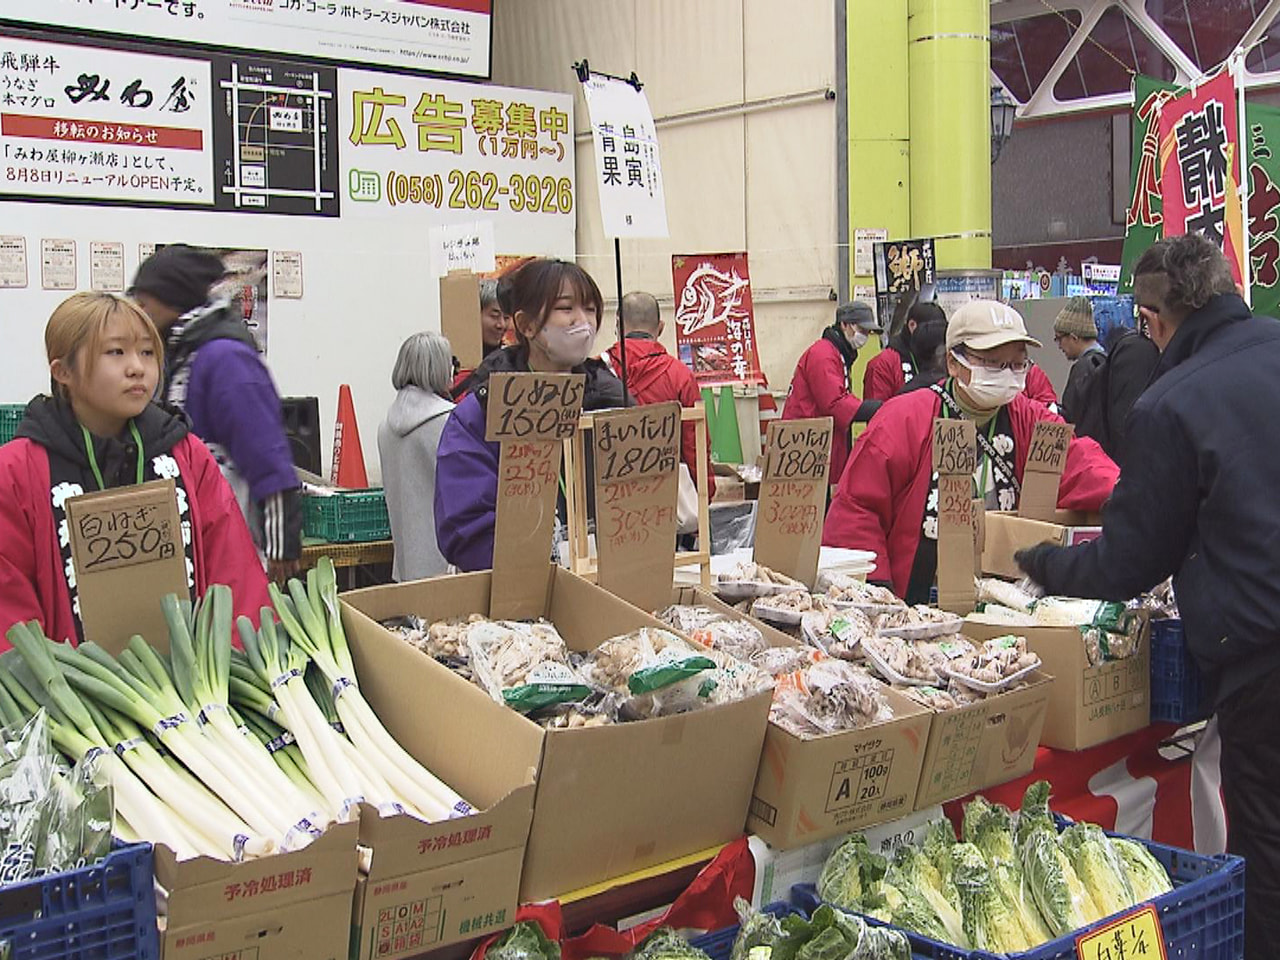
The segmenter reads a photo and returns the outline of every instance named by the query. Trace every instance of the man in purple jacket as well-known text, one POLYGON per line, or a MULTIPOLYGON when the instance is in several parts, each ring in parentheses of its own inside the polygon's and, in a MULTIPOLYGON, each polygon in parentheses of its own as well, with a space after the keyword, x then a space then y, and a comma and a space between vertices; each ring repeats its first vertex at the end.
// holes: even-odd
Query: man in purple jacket
POLYGON ((238 301, 210 297, 211 288, 226 274, 222 261, 211 254, 182 244, 164 246, 140 265, 129 293, 148 314, 166 339, 163 399, 186 412, 194 433, 206 443, 236 494, 260 553, 265 557, 271 578, 280 583, 298 569, 302 530, 300 488, 284 426, 281 401, 269 373, 258 354, 255 340, 243 321, 238 301))

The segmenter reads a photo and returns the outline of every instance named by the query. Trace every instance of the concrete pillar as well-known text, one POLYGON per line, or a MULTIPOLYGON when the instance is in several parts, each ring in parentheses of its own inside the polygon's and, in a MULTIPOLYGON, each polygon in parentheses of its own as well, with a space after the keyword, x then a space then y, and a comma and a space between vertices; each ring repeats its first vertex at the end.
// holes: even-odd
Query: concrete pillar
MULTIPOLYGON (((909 127, 910 149, 910 236, 937 238, 937 262, 940 269, 987 268, 991 266, 990 70, 990 0, 908 0, 909 127)), ((883 189, 893 189, 893 182, 885 182, 883 189)))

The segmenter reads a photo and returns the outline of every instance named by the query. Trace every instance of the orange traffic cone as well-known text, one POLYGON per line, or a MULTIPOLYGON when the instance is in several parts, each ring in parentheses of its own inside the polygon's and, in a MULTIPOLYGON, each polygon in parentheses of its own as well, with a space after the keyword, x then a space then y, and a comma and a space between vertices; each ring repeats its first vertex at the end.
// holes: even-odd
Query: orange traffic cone
POLYGON ((331 475, 331 482, 340 488, 355 489, 368 488, 368 481, 350 386, 343 383, 340 387, 335 429, 331 475))

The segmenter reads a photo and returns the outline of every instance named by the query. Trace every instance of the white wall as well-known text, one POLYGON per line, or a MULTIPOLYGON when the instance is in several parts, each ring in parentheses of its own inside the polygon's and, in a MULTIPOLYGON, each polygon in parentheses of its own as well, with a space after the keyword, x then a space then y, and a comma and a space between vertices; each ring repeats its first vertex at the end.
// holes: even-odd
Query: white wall
MULTIPOLYGON (((828 0, 633 0, 503 0, 495 5, 494 81, 573 94, 578 134, 589 133, 588 113, 570 63, 586 56, 594 70, 626 76, 634 69, 642 81, 658 126, 671 239, 622 243, 624 288, 649 290, 669 309, 672 299, 671 254, 748 250, 762 364, 773 388, 785 392, 798 357, 835 315, 828 293, 837 285, 835 100, 822 100, 822 91, 835 88, 834 5, 828 0)), ((612 241, 601 235, 594 155, 585 138, 577 151, 578 258, 612 302, 616 287, 612 241)), ((597 347, 608 347, 614 335, 603 331, 597 347)), ((668 348, 675 344, 668 322, 668 348)))

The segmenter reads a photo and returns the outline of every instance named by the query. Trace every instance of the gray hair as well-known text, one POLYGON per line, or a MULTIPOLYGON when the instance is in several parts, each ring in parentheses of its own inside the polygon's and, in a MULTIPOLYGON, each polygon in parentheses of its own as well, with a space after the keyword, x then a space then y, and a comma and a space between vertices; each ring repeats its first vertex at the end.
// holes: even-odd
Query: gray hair
POLYGON ((436 332, 421 332, 412 335, 402 343, 392 374, 393 387, 398 391, 409 384, 442 396, 448 397, 452 378, 452 348, 447 338, 436 332))
POLYGON ((482 278, 479 282, 480 307, 482 311, 494 304, 498 302, 498 280, 495 278, 482 278))

